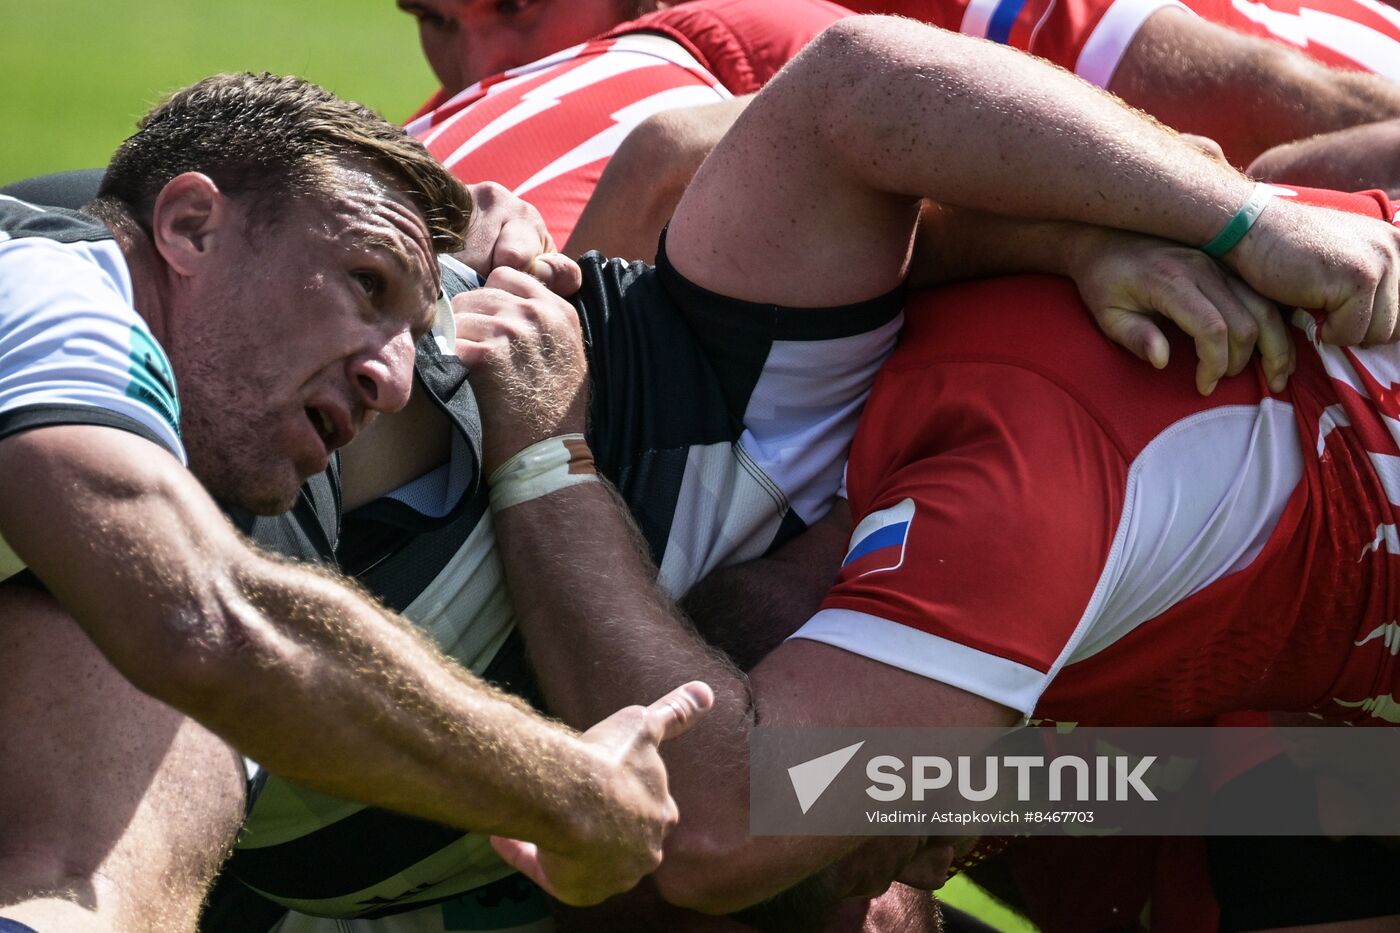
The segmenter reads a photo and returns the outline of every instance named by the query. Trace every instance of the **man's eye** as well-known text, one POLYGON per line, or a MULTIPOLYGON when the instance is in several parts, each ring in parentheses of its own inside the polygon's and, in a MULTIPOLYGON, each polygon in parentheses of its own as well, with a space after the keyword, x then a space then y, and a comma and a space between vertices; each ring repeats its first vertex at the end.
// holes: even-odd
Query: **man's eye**
POLYGON ((528 8, 530 4, 529 0, 497 0, 495 7, 496 12, 501 15, 511 16, 521 14, 528 8))
POLYGON ((370 272, 355 272, 354 278, 365 294, 371 297, 375 297, 382 292, 383 284, 379 276, 370 272))
POLYGON ((400 9, 414 18, 419 24, 435 28, 442 28, 447 25, 447 20, 443 17, 430 9, 407 3, 399 3, 400 9))

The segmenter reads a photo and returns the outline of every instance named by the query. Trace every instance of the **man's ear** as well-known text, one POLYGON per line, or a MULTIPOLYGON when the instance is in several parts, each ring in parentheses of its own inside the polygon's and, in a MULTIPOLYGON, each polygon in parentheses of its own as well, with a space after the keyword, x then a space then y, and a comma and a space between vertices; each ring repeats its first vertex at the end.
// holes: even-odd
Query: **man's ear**
POLYGON ((215 249, 232 220, 229 201, 208 176, 194 171, 175 176, 158 194, 152 210, 151 227, 154 245, 166 264, 177 274, 190 275, 199 269, 215 249))

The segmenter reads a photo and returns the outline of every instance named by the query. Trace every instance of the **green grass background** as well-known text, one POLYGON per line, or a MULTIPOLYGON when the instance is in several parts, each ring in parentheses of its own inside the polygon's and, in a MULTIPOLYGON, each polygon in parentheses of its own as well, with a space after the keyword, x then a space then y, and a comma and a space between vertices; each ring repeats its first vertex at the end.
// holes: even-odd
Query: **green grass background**
MULTIPOLYGON (((0 184, 46 172, 103 166, 111 152, 133 129, 135 120, 168 91, 218 71, 254 70, 303 75, 338 93, 374 107, 393 121, 403 121, 437 86, 418 51, 415 25, 388 0, 0 0, 0 184)), ((1008 933, 1031 931, 965 879, 955 879, 941 895, 1008 933)))
POLYGON ((396 9, 393 0, 0 0, 0 184, 43 172, 104 165, 112 150, 131 132, 136 119, 166 92, 217 71, 252 70, 299 74, 377 109, 396 122, 405 118, 437 87, 419 53, 412 19, 396 9))

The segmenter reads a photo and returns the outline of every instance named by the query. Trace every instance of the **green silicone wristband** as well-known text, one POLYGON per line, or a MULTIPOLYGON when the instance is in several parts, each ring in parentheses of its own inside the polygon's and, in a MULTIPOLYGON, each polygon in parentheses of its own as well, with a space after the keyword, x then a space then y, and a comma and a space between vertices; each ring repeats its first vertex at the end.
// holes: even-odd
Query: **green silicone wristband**
POLYGON ((1201 251, 1214 258, 1220 258, 1236 246, 1253 226, 1273 196, 1270 189, 1263 185, 1256 184, 1247 200, 1215 238, 1200 247, 1201 251))

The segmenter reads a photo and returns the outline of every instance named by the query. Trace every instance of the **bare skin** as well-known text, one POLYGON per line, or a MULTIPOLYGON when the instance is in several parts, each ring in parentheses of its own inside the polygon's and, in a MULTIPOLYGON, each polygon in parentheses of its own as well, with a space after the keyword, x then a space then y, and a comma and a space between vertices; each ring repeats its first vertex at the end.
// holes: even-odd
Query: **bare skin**
POLYGON ((1262 153, 1248 168, 1248 174, 1263 181, 1352 191, 1376 188, 1384 191, 1393 198, 1400 195, 1400 126, 1400 120, 1389 120, 1344 129, 1277 146, 1262 153))
MULTIPOLYGON (((888 20, 847 20, 825 33, 761 93, 697 174, 672 223, 668 248, 675 267, 703 287, 750 301, 822 306, 868 299, 893 287, 905 273, 922 196, 963 208, 1130 228, 1194 244, 1210 239, 1245 198, 1250 184, 1227 167, 1074 80, 1013 52, 888 20), (1009 189, 1003 179, 1037 178, 1035 186, 1009 189)), ((818 643, 787 642, 744 678, 697 639, 649 586, 653 570, 621 559, 630 530, 603 487, 579 485, 496 513, 496 528, 520 615, 550 705, 567 719, 585 719, 654 678, 690 671, 716 686, 716 711, 691 737, 671 748, 676 791, 685 809, 706 814, 706 820, 681 823, 656 880, 667 900, 714 913, 749 906, 832 862, 855 847, 854 840, 749 839, 742 751, 752 722, 803 724, 1007 724, 1012 711, 967 694, 818 643)), ((1326 331, 1340 341, 1389 338, 1395 331, 1395 270, 1400 254, 1394 229, 1273 203, 1228 260, 1247 282, 1274 300, 1330 309, 1326 331)), ((582 429, 582 353, 570 363, 566 347, 577 346, 577 318, 567 306, 548 312, 553 297, 519 288, 530 312, 493 298, 487 313, 475 314, 458 298, 460 352, 474 369, 516 362, 517 373, 548 370, 554 402, 536 403, 522 420, 502 389, 520 384, 502 376, 475 383, 497 460, 541 437, 582 429)))
POLYGON ((447 96, 454 94, 484 78, 519 66, 592 38, 620 22, 671 4, 662 0, 497 0, 398 0, 398 7, 418 20, 422 50, 447 96))
POLYGON ((654 258, 659 237, 696 170, 753 98, 749 95, 714 104, 668 111, 646 118, 632 131, 614 153, 570 235, 564 251, 571 256, 595 249, 609 256, 654 258))
MULTIPOLYGON (((55 807, 31 834, 39 847, 0 852, 0 876, 25 880, 4 890, 11 916, 49 909, 108 928, 163 929, 167 904, 176 925, 188 918, 226 847, 240 769, 227 748, 160 704, 168 704, 272 769, 324 791, 516 838, 501 843, 541 853, 540 881, 564 900, 587 904, 629 887, 656 865, 662 838, 676 817, 656 745, 688 728, 711 701, 701 684, 619 712, 583 735, 559 728, 463 672, 405 622, 380 609, 341 578, 264 556, 239 537, 195 478, 168 451, 133 433, 92 425, 57 425, 14 434, 0 441, 0 526, 7 541, 102 655, 92 678, 76 680, 60 662, 73 639, 73 627, 32 625, 26 653, 7 651, 0 668, 0 706, 35 713, 29 726, 61 736, 151 734, 151 754, 100 776, 101 743, 81 767, 42 771, 58 800, 124 799, 157 821, 170 783, 203 771, 217 796, 172 813, 169 827, 133 821, 130 841, 103 819, 72 828, 73 806, 55 807), (148 883, 181 883, 169 897, 99 897, 106 873, 125 876, 143 869, 132 859, 107 859, 153 838, 181 844, 174 857, 194 866, 180 874, 160 868, 148 883), (111 686, 124 679, 148 697, 111 686), (161 741, 181 752, 155 755, 161 741)), ((242 206, 196 172, 177 176, 159 193, 146 231, 109 214, 130 270, 139 308, 170 352, 187 406, 186 437, 194 467, 210 486, 246 507, 273 511, 289 502, 302 480, 376 414, 403 406, 411 377, 413 338, 431 322, 437 272, 423 219, 404 197, 361 170, 345 168, 341 195, 294 205, 252 237, 242 206), (228 415, 246 401, 256 452, 236 449, 247 440, 228 415)), ((6 826, 35 815, 25 794, 0 800, 6 826)), ((7 584, 0 599, 21 599, 7 584)))
POLYGON ((192 929, 205 892, 242 819, 245 778, 241 760, 223 741, 169 707, 136 690, 110 666, 79 627, 48 596, 20 587, 0 586, 0 674, 7 686, 0 694, 0 714, 7 726, 0 736, 0 777, 8 791, 0 799, 0 821, 6 828, 0 850, 0 914, 40 930, 88 931, 139 929, 165 933, 192 929), (47 688, 54 683, 82 685, 54 699, 47 688), (190 777, 197 776, 201 793, 189 794, 190 777), (106 789, 99 799, 87 791, 96 784, 106 789))
POLYGON ((1327 67, 1284 44, 1241 34, 1177 8, 1164 8, 1148 18, 1133 39, 1106 88, 1178 130, 1215 139, 1233 164, 1244 167, 1266 149, 1286 142, 1400 115, 1400 86, 1377 75, 1327 67))

